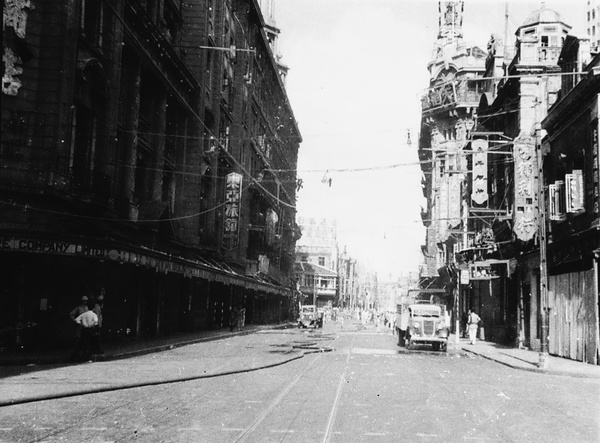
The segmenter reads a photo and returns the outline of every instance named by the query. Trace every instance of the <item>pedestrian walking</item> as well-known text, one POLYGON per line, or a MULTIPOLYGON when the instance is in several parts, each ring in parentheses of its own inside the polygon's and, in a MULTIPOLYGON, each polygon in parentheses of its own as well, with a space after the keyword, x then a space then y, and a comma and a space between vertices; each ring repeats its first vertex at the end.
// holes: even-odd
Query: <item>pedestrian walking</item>
POLYGON ((76 323, 81 326, 81 334, 73 352, 74 359, 80 361, 85 361, 90 359, 92 351, 92 339, 94 331, 98 324, 98 317, 93 311, 88 309, 88 310, 84 312, 75 319, 76 323))
POLYGON ((469 310, 468 317, 468 328, 470 344, 474 345, 476 343, 477 335, 478 330, 481 319, 473 310, 469 310))
POLYGON ((101 337, 103 321, 103 314, 102 312, 104 305, 105 288, 100 288, 99 294, 95 300, 95 304, 92 310, 96 315, 98 319, 97 325, 92 332, 91 343, 91 349, 93 354, 103 354, 103 351, 101 347, 101 337))

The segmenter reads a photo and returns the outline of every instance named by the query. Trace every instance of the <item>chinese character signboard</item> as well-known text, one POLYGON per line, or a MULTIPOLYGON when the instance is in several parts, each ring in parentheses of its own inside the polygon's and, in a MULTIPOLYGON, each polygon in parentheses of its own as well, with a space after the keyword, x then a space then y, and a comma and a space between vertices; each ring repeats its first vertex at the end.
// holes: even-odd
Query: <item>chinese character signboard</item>
POLYGON ((514 226, 513 230, 519 240, 526 241, 531 240, 537 232, 538 219, 537 196, 538 181, 535 139, 530 136, 519 136, 514 141, 515 196, 515 213, 514 226))
POLYGON ((598 134, 598 121, 595 122, 596 127, 594 127, 592 133, 592 137, 593 173, 593 212, 597 217, 600 212, 599 202, 600 194, 600 165, 599 163, 600 159, 599 155, 598 134))
POLYGON ((239 227, 242 179, 242 175, 237 173, 229 173, 226 177, 225 199, 224 212, 223 235, 223 247, 227 249, 233 249, 237 247, 239 243, 239 227))
POLYGON ((439 208, 437 216, 438 221, 437 232, 437 242, 441 242, 446 241, 449 235, 448 230, 449 198, 449 176, 446 174, 440 178, 438 194, 438 208, 439 208))
POLYGON ((573 170, 571 174, 566 174, 565 178, 566 190, 566 211, 572 213, 584 212, 584 195, 583 170, 573 170))
POLYGON ((473 159, 472 186, 472 200, 479 205, 484 204, 488 199, 488 165, 487 158, 488 142, 485 140, 478 139, 472 141, 473 159))
POLYGON ((565 198, 565 188, 564 181, 560 180, 556 180, 554 184, 550 184, 549 187, 548 199, 549 205, 549 216, 550 220, 555 221, 560 221, 566 219, 565 198))
POLYGON ((428 110, 438 108, 438 107, 450 105, 456 103, 456 94, 454 81, 453 82, 431 87, 428 91, 422 98, 422 110, 428 110))

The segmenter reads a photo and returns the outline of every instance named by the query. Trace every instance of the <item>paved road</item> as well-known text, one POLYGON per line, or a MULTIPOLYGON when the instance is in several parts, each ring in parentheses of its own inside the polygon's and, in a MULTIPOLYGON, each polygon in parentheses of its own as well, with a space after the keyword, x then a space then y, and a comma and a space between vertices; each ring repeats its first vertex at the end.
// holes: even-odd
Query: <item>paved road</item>
MULTIPOLYGON (((540 374, 516 370, 453 348, 444 354, 427 350, 409 351, 398 348, 392 335, 346 322, 345 329, 330 323, 321 331, 294 330, 273 331, 215 342, 209 346, 227 346, 230 353, 238 358, 260 359, 269 354, 288 354, 304 347, 333 349, 329 352, 312 353, 281 366, 223 376, 31 403, 0 408, 0 441, 81 442, 309 442, 470 441, 503 442, 509 441, 600 442, 600 380, 540 374)), ((200 344, 141 358, 118 362, 123 371, 134 372, 141 363, 146 371, 153 365, 157 373, 189 370, 195 358, 209 358, 204 352, 209 344, 200 344)))

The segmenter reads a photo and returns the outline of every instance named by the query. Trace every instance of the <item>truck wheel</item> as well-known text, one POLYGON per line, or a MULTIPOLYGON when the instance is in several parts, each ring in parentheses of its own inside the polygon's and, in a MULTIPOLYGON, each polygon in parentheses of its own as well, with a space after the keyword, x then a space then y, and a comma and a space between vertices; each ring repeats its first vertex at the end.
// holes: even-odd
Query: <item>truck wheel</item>
POLYGON ((447 344, 445 341, 444 343, 440 343, 439 350, 443 351, 441 352, 446 352, 447 350, 447 344))
POLYGON ((400 329, 396 329, 396 332, 398 336, 397 343, 398 346, 403 347, 405 346, 405 338, 400 329))
POLYGON ((409 335, 411 334, 407 334, 405 344, 407 349, 412 349, 413 345, 413 341, 411 336, 409 335))
POLYGON ((438 342, 434 343, 433 344, 433 350, 438 351, 440 350, 440 343, 436 343, 438 342))

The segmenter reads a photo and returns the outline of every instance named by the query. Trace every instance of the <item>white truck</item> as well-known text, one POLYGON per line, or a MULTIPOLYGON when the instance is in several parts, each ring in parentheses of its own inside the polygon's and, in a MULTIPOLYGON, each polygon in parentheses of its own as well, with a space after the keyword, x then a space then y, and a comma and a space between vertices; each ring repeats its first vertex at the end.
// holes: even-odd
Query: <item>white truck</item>
MULTIPOLYGON (((417 300, 409 298, 413 303, 401 304, 397 305, 397 311, 394 326, 398 339, 398 346, 405 346, 409 349, 417 345, 432 345, 434 350, 446 351, 447 347, 450 330, 450 320, 444 305, 432 303, 431 299, 427 300, 417 300)), ((409 290, 409 295, 411 291, 413 292, 424 292, 421 290, 409 290)), ((428 290, 428 294, 433 292, 433 290, 428 290)))
POLYGON ((298 327, 303 328, 312 327, 316 328, 323 327, 323 311, 319 311, 315 305, 301 305, 300 308, 298 322, 298 327))

